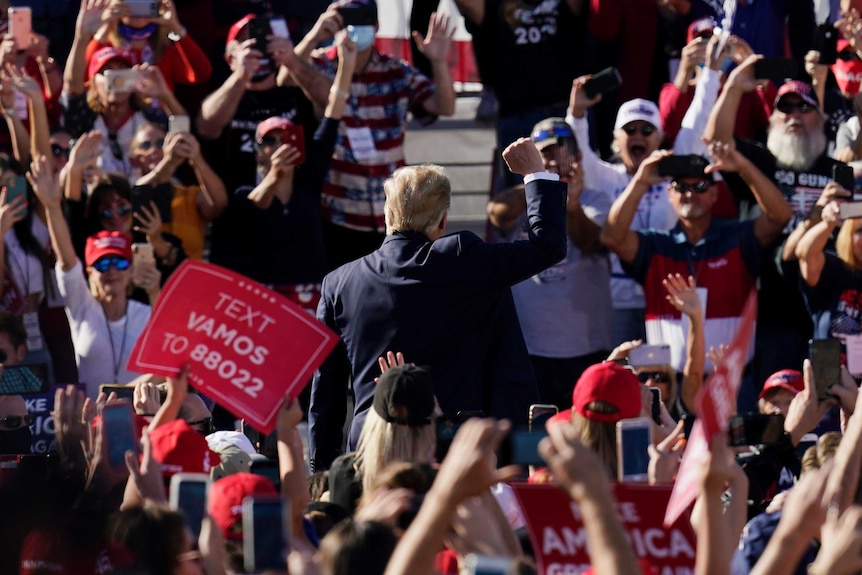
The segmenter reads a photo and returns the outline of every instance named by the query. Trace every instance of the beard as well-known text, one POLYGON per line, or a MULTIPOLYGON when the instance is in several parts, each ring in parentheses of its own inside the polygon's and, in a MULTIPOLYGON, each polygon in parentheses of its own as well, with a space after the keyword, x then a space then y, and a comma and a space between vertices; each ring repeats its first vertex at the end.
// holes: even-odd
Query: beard
POLYGON ((771 118, 767 141, 767 148, 775 157, 778 168, 796 171, 804 171, 810 168, 826 149, 827 143, 826 136, 822 129, 822 121, 812 133, 790 132, 786 128, 795 125, 801 125, 800 121, 792 120, 783 125, 778 124, 771 118))

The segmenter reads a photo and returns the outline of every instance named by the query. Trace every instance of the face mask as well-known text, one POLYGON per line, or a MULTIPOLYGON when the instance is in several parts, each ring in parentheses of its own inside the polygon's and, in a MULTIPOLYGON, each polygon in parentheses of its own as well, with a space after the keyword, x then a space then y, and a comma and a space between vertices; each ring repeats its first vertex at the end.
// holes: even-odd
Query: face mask
POLYGON ((856 58, 846 61, 838 59, 831 67, 833 73, 840 91, 845 94, 854 95, 859 92, 862 81, 862 61, 856 58))
MULTIPOLYGON (((733 65, 733 60, 730 58, 725 58, 722 62, 720 70, 724 73, 728 71, 733 65)), ((699 68, 703 69, 705 66, 705 62, 698 63, 699 68)))
POLYGON ((347 25, 347 31, 349 38, 357 44, 357 49, 360 51, 364 50, 372 46, 375 38, 375 26, 367 25, 359 26, 347 25))
POLYGON ((27 454, 31 453, 31 446, 32 438, 30 428, 26 426, 13 430, 4 430, 0 431, 0 454, 27 454))
POLYGON ((261 58, 259 67, 254 73, 251 81, 254 83, 260 82, 264 80, 274 73, 274 71, 271 59, 267 58, 261 58))
POLYGON ((120 36, 128 41, 132 42, 145 40, 154 34, 155 34, 158 28, 157 24, 151 23, 141 28, 137 28, 121 23, 118 24, 118 32, 120 36))

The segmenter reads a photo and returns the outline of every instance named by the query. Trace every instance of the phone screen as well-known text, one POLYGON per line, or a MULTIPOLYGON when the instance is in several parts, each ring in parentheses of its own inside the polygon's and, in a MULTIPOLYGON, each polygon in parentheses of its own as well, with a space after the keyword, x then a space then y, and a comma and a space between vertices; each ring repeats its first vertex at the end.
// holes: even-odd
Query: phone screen
POLYGON ((277 460, 268 460, 266 461, 252 461, 250 470, 253 474, 262 476, 270 480, 273 485, 280 491, 280 486, 281 479, 277 460))
POLYGON ((103 431, 108 447, 108 462, 111 468, 125 468, 125 453, 129 450, 136 452, 137 438, 132 417, 132 410, 128 401, 119 403, 107 405, 102 409, 103 431))
POLYGON ((281 498, 255 498, 247 497, 243 503, 243 522, 245 566, 247 572, 260 572, 264 570, 284 570, 286 557, 286 544, 283 529, 283 515, 281 498))
POLYGON ((207 512, 207 483, 202 481, 187 481, 179 482, 178 506, 183 512, 196 541, 200 533, 203 520, 207 512))
POLYGON ((649 461, 648 447, 651 439, 651 431, 649 427, 622 427, 620 433, 622 461, 618 462, 622 479, 640 479, 647 476, 649 461))
POLYGON ((810 340, 809 345, 809 353, 814 375, 818 399, 823 400, 827 398, 827 390, 833 385, 838 384, 840 380, 841 355, 841 342, 836 339, 826 339, 824 340, 810 340))
POLYGON ((532 432, 521 429, 516 429, 511 432, 501 445, 500 454, 500 461, 501 465, 516 464, 526 466, 544 466, 545 462, 538 452, 538 444, 543 438, 547 436, 547 432, 543 430, 537 430, 532 432))

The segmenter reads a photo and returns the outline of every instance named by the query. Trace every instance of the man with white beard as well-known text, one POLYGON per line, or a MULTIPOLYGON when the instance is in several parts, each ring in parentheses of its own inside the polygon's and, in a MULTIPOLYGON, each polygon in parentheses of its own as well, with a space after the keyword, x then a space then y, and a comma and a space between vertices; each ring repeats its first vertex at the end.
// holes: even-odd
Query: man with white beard
MULTIPOLYGON (((794 263, 778 267, 780 245, 789 235, 788 244, 797 241, 803 231, 819 221, 820 216, 818 200, 833 177, 834 166, 841 163, 826 155, 827 141, 824 131, 825 118, 811 85, 798 81, 788 81, 779 88, 771 116, 766 145, 736 138, 737 149, 773 179, 793 209, 793 219, 784 231, 785 235, 764 261, 760 276, 758 320, 755 342, 754 382, 762 382, 771 374, 783 369, 799 369, 808 352, 807 342, 813 332, 812 323, 798 288, 798 266, 794 263)), ((763 86, 767 80, 754 78, 755 63, 763 56, 751 56, 731 73, 711 115, 704 136, 708 139, 726 140, 733 137, 737 110, 742 95, 763 86)), ((749 189, 736 175, 721 173, 739 206, 741 220, 754 219, 760 212, 749 189)), ((792 247, 783 253, 793 253, 792 247)))

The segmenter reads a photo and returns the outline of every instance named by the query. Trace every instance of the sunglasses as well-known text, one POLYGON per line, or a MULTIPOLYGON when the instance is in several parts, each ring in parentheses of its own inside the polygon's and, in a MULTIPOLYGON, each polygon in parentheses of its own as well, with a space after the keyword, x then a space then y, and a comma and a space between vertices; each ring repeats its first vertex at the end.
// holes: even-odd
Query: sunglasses
POLYGON ((58 144, 51 144, 51 151, 53 156, 57 157, 64 156, 68 158, 70 154, 70 147, 63 147, 58 144))
POLYGON ((7 416, 1 419, 0 420, 0 427, 1 427, 7 430, 14 430, 26 426, 31 426, 35 421, 35 416, 31 414, 28 414, 23 416, 7 416))
POLYGON ((647 137, 651 135, 656 132, 656 128, 649 124, 645 124, 638 127, 639 126, 631 125, 622 126, 622 130, 629 136, 633 136, 639 131, 642 136, 647 137))
POLYGON ((637 374, 638 380, 642 383, 669 383, 669 379, 666 373, 662 372, 642 372, 637 374))
POLYGON ((805 114, 815 110, 815 106, 803 101, 798 103, 780 102, 776 105, 776 109, 780 112, 786 114, 791 114, 797 111, 800 113, 805 114))
POLYGON ((208 435, 214 431, 213 417, 208 417, 203 419, 195 421, 187 422, 190 427, 197 425, 201 425, 201 429, 197 431, 203 435, 208 435))
POLYGON ((129 268, 130 264, 130 260, 119 256, 111 256, 98 259, 92 266, 98 273, 106 273, 112 266, 119 271, 123 271, 129 268))
POLYGON ((705 193, 709 188, 712 183, 703 179, 693 184, 687 184, 676 181, 671 181, 670 187, 676 192, 682 194, 689 192, 697 194, 705 193))
POLYGON ((853 51, 849 50, 843 50, 836 55, 836 58, 843 61, 851 61, 859 59, 858 55, 853 51))
POLYGON ((128 215, 133 209, 129 206, 121 206, 115 210, 107 209, 103 210, 100 214, 101 219, 109 219, 115 216, 122 217, 128 215))
POLYGON ((148 151, 154 147, 158 149, 162 149, 164 144, 164 138, 160 138, 156 140, 147 140, 143 141, 138 144, 138 150, 148 151))

